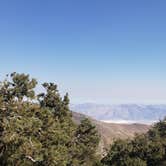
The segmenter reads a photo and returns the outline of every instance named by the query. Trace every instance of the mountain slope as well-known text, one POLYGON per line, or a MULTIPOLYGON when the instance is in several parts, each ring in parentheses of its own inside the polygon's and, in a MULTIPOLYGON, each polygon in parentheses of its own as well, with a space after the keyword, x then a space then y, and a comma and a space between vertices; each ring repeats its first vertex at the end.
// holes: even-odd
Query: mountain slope
MULTIPOLYGON (((109 148, 109 145, 114 141, 112 140, 118 139, 122 139, 133 138, 136 133, 141 134, 141 133, 145 133, 149 130, 150 126, 149 125, 139 124, 120 124, 106 123, 98 121, 88 117, 90 119, 92 123, 96 126, 101 137, 101 140, 99 148, 100 153, 103 153, 104 148, 109 148)), ((79 113, 73 112, 73 118, 74 122, 78 123, 84 118, 88 116, 86 116, 84 115, 79 113)))

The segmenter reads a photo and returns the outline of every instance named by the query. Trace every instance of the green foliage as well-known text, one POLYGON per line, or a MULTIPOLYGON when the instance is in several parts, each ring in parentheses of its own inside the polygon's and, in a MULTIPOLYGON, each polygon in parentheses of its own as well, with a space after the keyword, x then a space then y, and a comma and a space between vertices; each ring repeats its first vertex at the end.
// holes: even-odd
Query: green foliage
POLYGON ((155 124, 153 128, 146 134, 140 135, 136 135, 133 140, 116 140, 111 146, 106 156, 100 161, 98 156, 95 153, 99 143, 99 136, 97 130, 88 119, 83 119, 79 125, 74 124, 72 120, 72 115, 69 106, 69 98, 67 93, 63 98, 60 95, 56 84, 52 83, 44 83, 43 86, 46 92, 38 94, 35 94, 35 88, 37 84, 37 81, 24 74, 13 73, 2 82, 0 82, 0 165, 4 166, 8 165, 29 166, 95 166, 166 166, 166 119, 155 124))
POLYGON ((0 165, 4 166, 9 165, 30 166, 34 165, 47 166, 75 166, 80 165, 80 162, 85 165, 92 166, 95 162, 91 159, 96 157, 95 154, 98 143, 98 135, 95 127, 91 125, 90 121, 86 120, 82 121, 80 125, 76 126, 73 122, 71 117, 71 113, 69 109, 69 101, 68 94, 61 98, 56 85, 52 83, 44 83, 43 86, 47 92, 36 95, 34 89, 37 84, 37 80, 29 78, 29 75, 15 73, 11 73, 11 77, 0 83, 0 165), (34 100, 38 98, 38 102, 34 100))
POLYGON ((132 140, 121 140, 115 141, 113 145, 111 147, 107 155, 102 159, 102 163, 106 165, 107 166, 164 166, 166 163, 166 121, 164 120, 156 124, 155 125, 147 134, 141 135, 136 135, 136 137, 132 140))
POLYGON ((94 155, 98 145, 99 141, 99 136, 95 127, 91 123, 88 119, 83 119, 77 129, 75 133, 75 143, 76 149, 75 154, 79 160, 79 165, 86 165, 88 164, 90 166, 96 161, 95 155, 94 155))

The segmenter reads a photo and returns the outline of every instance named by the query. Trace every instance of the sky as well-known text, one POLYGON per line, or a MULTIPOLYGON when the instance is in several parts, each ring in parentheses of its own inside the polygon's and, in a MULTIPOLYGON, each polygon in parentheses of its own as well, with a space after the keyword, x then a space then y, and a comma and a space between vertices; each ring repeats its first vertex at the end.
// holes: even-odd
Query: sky
POLYGON ((2 80, 6 74, 16 71, 20 73, 27 73, 39 80, 39 83, 46 82, 56 82, 62 95, 66 92, 69 92, 71 103, 83 103, 88 102, 113 104, 114 103, 166 103, 166 9, 166 0, 83 0, 0 0, 0 79, 2 80))

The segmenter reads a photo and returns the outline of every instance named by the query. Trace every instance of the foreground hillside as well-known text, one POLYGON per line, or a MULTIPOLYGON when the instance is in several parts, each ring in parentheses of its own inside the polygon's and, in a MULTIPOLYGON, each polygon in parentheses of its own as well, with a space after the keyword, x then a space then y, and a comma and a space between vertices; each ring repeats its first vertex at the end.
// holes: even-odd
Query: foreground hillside
MULTIPOLYGON (((166 166, 166 119, 158 122, 152 126, 145 125, 141 124, 109 124, 94 120, 90 118, 91 122, 96 125, 99 132, 101 136, 101 140, 99 148, 100 152, 104 153, 103 148, 104 147, 108 149, 101 161, 99 166, 166 166), (111 144, 111 146, 108 145, 111 144)), ((81 119, 86 116, 81 114, 73 113, 73 118, 75 122, 79 123, 81 119)))
MULTIPOLYGON (((93 118, 88 117, 95 126, 97 127, 98 131, 101 136, 100 146, 100 150, 102 153, 104 148, 108 148, 111 143, 115 140, 118 139, 122 139, 133 138, 136 133, 140 134, 145 133, 150 129, 150 127, 149 125, 139 124, 122 124, 106 123, 92 119, 93 118)), ((74 112, 72 113, 73 117, 73 118, 76 123, 80 123, 81 120, 86 117, 85 115, 74 112)))

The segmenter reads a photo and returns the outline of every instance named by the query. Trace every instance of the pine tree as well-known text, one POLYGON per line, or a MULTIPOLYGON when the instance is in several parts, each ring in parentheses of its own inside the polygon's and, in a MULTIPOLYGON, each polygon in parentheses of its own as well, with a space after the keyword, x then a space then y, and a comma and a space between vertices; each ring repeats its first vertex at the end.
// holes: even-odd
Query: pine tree
POLYGON ((91 123, 88 119, 83 119, 77 129, 75 135, 76 139, 75 142, 77 148, 76 155, 79 160, 80 165, 89 165, 89 166, 93 165, 94 161, 96 161, 96 150, 98 146, 99 142, 99 136, 97 131, 95 127, 91 123))
POLYGON ((0 159, 1 165, 12 165, 12 163, 16 163, 16 165, 60 165, 65 166, 70 158, 68 145, 71 140, 72 130, 72 125, 68 123, 71 119, 67 121, 61 122, 59 116, 57 119, 57 115, 63 115, 65 111, 69 111, 65 102, 63 107, 63 102, 58 94, 54 84, 46 84, 48 88, 48 92, 43 101, 47 104, 41 106, 32 100, 37 97, 35 95, 34 89, 37 83, 35 79, 30 79, 28 75, 13 73, 11 75, 11 79, 7 80, 1 84, 0 91, 0 103, 1 127, 0 144, 0 148, 1 152, 0 159))
POLYGON ((95 154, 99 139, 95 127, 91 125, 90 121, 86 120, 82 121, 80 125, 78 126, 73 123, 69 106, 69 98, 67 93, 62 99, 57 89, 57 85, 53 83, 44 83, 43 86, 47 92, 36 95, 34 89, 37 85, 37 81, 24 74, 12 73, 9 78, 5 79, 0 85, 0 165, 4 166, 9 165, 30 166, 34 165, 35 166, 72 166, 87 165, 89 166, 96 162, 91 159, 95 158, 95 154))

